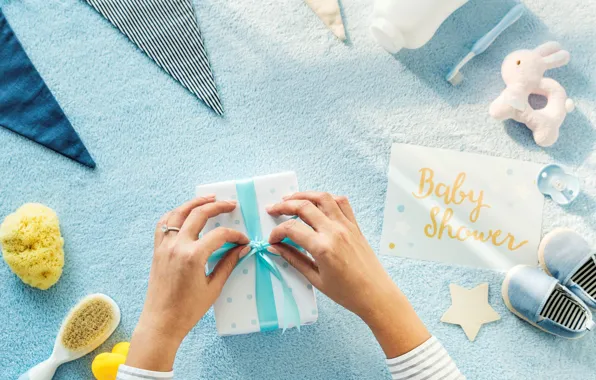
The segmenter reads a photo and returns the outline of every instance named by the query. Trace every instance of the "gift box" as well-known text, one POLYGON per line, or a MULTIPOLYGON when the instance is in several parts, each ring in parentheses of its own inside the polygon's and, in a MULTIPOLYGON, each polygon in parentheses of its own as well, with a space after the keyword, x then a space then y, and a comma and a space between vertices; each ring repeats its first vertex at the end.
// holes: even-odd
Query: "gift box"
MULTIPOLYGON (((292 267, 282 258, 267 251, 269 235, 276 226, 288 220, 287 216, 271 217, 264 208, 267 206, 282 201, 282 197, 298 191, 298 185, 295 173, 288 172, 278 174, 255 177, 249 180, 231 181, 197 186, 196 191, 197 197, 215 193, 217 200, 238 200, 238 206, 233 212, 209 219, 202 234, 221 226, 241 231, 251 239, 251 252, 239 262, 224 287, 214 306, 217 331, 220 336, 277 330, 311 324, 317 320, 318 312, 314 290, 306 278, 292 267)), ((211 271, 219 260, 231 246, 224 246, 211 257, 207 265, 207 270, 211 271)), ((290 245, 295 243, 287 241, 290 245)))

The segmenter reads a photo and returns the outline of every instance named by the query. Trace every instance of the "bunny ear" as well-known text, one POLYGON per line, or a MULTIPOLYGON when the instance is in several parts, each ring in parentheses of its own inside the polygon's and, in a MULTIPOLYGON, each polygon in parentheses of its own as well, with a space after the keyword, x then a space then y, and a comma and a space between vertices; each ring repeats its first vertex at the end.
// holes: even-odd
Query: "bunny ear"
POLYGON ((543 58, 543 59, 546 64, 548 69, 556 68, 559 67, 564 66, 569 63, 570 59, 570 52, 562 50, 543 58))
POLYGON ((544 57, 548 56, 562 50, 562 47, 560 43, 554 41, 550 41, 536 48, 535 51, 539 54, 544 57))

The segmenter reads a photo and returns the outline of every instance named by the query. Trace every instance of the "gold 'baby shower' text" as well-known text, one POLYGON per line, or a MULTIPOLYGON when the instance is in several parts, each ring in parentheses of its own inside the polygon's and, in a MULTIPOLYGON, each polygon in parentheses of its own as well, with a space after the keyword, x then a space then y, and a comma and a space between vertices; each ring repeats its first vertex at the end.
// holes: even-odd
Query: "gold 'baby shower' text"
MULTIPOLYGON (((447 205, 453 204, 459 205, 466 201, 471 202, 474 206, 468 217, 471 223, 475 223, 479 219, 482 208, 491 208, 490 204, 484 203, 484 191, 474 192, 474 190, 464 191, 461 189, 465 182, 466 176, 464 172, 458 174, 453 184, 449 185, 441 182, 435 183, 433 179, 434 177, 434 171, 429 168, 422 168, 420 171, 420 180, 417 192, 411 194, 418 199, 424 199, 434 194, 447 205)), ((431 209, 430 213, 431 223, 425 226, 424 232, 427 237, 441 239, 445 234, 452 239, 456 239, 463 242, 472 237, 475 241, 488 242, 496 246, 501 246, 505 244, 508 250, 515 251, 529 242, 525 240, 516 245, 515 236, 510 233, 503 237, 503 232, 499 229, 491 229, 486 233, 475 230, 465 226, 461 226, 456 229, 449 224, 454 212, 452 208, 448 207, 446 208, 442 218, 439 219, 441 208, 436 206, 431 209)))

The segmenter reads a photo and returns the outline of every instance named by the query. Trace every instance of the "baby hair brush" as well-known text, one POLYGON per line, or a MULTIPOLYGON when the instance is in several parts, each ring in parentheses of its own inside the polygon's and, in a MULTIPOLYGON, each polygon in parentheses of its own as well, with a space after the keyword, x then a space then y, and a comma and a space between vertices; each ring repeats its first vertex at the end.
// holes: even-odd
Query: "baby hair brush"
POLYGON ((39 364, 20 376, 18 380, 51 380, 59 365, 79 358, 91 352, 104 342, 114 331, 120 322, 120 310, 116 303, 108 296, 101 294, 92 294, 82 299, 69 313, 64 320, 56 339, 53 351, 49 359, 39 364))

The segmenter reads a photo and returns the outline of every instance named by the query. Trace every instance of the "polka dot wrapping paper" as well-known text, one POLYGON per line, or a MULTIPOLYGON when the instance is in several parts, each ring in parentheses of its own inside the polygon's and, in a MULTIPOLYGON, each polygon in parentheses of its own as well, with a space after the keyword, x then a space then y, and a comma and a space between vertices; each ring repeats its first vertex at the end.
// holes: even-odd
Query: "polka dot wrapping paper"
MULTIPOLYGON (((252 333, 261 331, 255 292, 256 280, 256 257, 251 257, 237 265, 224 287, 222 293, 214 305, 217 333, 222 336, 252 333)), ((271 175, 254 177, 253 180, 256 193, 263 240, 267 240, 270 233, 275 227, 290 218, 284 216, 275 218, 268 215, 265 209, 268 205, 282 201, 283 196, 290 194, 298 190, 297 178, 294 172, 287 172, 271 175)), ((301 326, 311 324, 317 320, 318 312, 314 290, 311 284, 298 272, 284 260, 280 257, 274 256, 272 258, 291 290, 299 310, 301 326)), ((209 219, 204 229, 203 234, 221 226, 231 228, 247 234, 240 205, 233 212, 209 219)), ((212 184, 196 186, 196 196, 215 194, 218 200, 237 200, 238 196, 236 187, 237 181, 229 181, 212 184)), ((279 281, 272 275, 272 283, 276 309, 280 328, 284 326, 283 297, 283 290, 279 281)), ((289 328, 296 326, 289 324, 289 328)), ((214 269, 208 266, 208 270, 214 269)))

